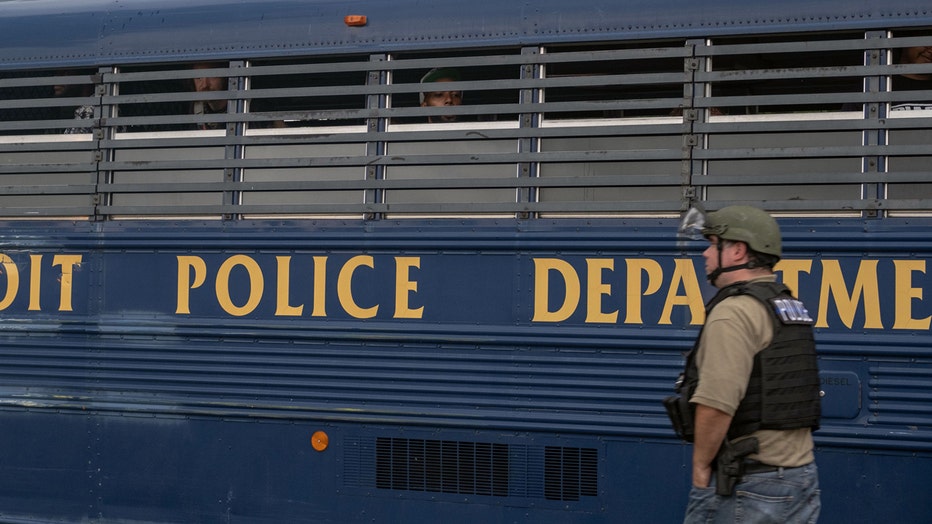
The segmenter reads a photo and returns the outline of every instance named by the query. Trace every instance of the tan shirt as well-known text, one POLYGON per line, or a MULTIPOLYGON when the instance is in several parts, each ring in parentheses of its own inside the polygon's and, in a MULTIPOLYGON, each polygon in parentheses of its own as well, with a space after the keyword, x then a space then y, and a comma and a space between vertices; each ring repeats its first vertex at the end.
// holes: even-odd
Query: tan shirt
MULTIPOLYGON (((707 318, 699 343, 696 361, 699 373, 699 381, 696 391, 689 401, 713 408, 733 416, 745 394, 756 354, 771 343, 773 332, 773 320, 763 304, 753 297, 746 295, 739 295, 725 299, 714 307, 707 318)), ((814 461, 811 431, 807 428, 791 430, 760 430, 754 433, 760 443, 760 453, 748 457, 767 464, 794 468, 814 461)), ((773 281, 776 277, 762 277, 751 281, 773 281)))

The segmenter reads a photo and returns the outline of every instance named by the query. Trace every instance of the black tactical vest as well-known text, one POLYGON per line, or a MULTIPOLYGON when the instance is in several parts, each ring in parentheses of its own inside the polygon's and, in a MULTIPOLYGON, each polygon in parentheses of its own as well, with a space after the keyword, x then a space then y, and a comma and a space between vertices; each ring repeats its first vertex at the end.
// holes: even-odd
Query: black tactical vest
MULTIPOLYGON (((820 387, 811 316, 801 302, 793 298, 786 286, 775 282, 740 282, 722 289, 706 306, 707 316, 718 303, 727 298, 738 295, 750 295, 763 303, 773 318, 774 332, 771 344, 756 354, 746 394, 737 409, 728 432, 729 440, 762 429, 784 430, 808 427, 818 430, 820 419, 820 387)), ((698 384, 698 371, 695 361, 699 338, 688 356, 682 392, 686 399, 691 398, 698 384)))

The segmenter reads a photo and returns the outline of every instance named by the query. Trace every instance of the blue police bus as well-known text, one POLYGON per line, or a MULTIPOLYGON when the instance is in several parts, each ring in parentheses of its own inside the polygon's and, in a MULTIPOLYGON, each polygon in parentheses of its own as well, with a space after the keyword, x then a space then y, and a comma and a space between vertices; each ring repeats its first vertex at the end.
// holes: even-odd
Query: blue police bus
POLYGON ((633 2, 535 0, 462 2, 277 0, 36 0, 0 2, 0 522, 396 523, 665 523, 681 521, 690 482, 691 447, 677 440, 662 407, 704 318, 703 302, 710 297, 697 242, 677 242, 678 217, 693 206, 758 205, 779 218, 786 248, 777 275, 804 300, 816 321, 824 418, 815 435, 825 522, 929 522, 932 461, 932 110, 932 8, 922 0, 633 2), (453 92, 461 103, 428 104, 428 95, 453 92))

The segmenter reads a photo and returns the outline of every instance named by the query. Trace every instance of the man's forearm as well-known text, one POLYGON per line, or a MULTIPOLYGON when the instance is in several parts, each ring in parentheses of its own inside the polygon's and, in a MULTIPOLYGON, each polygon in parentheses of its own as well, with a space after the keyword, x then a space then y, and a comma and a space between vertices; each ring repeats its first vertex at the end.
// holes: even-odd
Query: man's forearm
POLYGON ((733 417, 721 411, 701 404, 696 404, 695 421, 695 434, 693 452, 693 484, 698 487, 708 487, 712 463, 716 456, 727 433, 728 428, 733 417))

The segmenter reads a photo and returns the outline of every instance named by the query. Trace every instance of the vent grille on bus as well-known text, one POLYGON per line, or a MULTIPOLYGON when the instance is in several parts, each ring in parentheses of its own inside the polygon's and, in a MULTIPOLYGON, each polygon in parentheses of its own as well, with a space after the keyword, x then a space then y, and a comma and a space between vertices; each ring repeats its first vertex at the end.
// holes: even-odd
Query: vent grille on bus
POLYGON ((504 444, 394 438, 378 438, 376 442, 376 487, 383 489, 404 490, 497 496, 508 496, 509 470, 508 446, 504 444))
POLYGON ((547 446, 544 453, 544 493, 547 500, 578 501, 583 496, 596 496, 598 490, 597 481, 598 457, 597 450, 592 448, 576 448, 547 446))
MULTIPOLYGON (((379 489, 493 496, 499 497, 518 496, 538 497, 556 501, 579 501, 581 497, 595 497, 598 493, 598 449, 550 446, 530 450, 522 446, 464 441, 397 438, 382 437, 375 439, 374 468, 374 486, 379 489)), ((348 481, 359 486, 361 469, 354 466, 347 469, 348 481)), ((356 462, 355 455, 347 457, 349 467, 356 462)))

